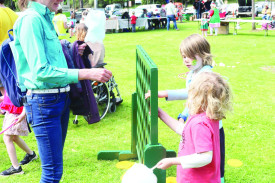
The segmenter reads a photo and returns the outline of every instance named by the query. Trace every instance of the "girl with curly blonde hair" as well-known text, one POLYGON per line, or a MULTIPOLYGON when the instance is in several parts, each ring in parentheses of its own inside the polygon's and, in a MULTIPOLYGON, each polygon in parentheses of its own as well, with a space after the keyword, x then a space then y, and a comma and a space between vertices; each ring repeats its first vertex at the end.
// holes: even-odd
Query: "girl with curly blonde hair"
POLYGON ((221 173, 220 166, 221 162, 220 151, 219 119, 225 119, 226 112, 232 110, 232 94, 228 83, 218 74, 211 72, 203 72, 198 75, 191 83, 189 87, 187 105, 189 109, 190 116, 183 128, 179 122, 171 117, 161 109, 159 107, 159 118, 169 126, 172 130, 181 135, 182 138, 179 147, 178 157, 172 158, 166 158, 162 160, 157 164, 157 168, 162 169, 166 169, 173 165, 177 165, 177 182, 180 183, 189 182, 198 183, 202 182, 219 183, 222 181, 220 177, 221 173))

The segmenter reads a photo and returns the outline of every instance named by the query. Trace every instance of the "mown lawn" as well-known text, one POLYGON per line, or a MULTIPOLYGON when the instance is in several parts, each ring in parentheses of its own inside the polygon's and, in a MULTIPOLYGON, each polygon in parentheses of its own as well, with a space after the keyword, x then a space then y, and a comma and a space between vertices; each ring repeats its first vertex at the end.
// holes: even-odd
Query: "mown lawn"
MULTIPOLYGON (((241 25, 242 29, 238 31, 238 35, 233 35, 232 23, 230 26, 230 34, 208 37, 216 65, 213 70, 229 78, 229 81, 234 93, 234 112, 228 115, 227 119, 223 121, 226 141, 226 162, 230 159, 238 159, 244 164, 238 168, 230 166, 226 163, 225 170, 225 178, 228 183, 251 182, 255 183, 264 182, 275 182, 274 161, 274 136, 275 132, 274 125, 275 119, 274 115, 275 99, 274 95, 275 85, 275 31, 269 31, 269 36, 265 36, 263 31, 251 31, 251 24, 241 25)), ((130 130, 131 114, 131 95, 135 90, 135 46, 141 44, 159 68, 159 90, 181 88, 185 88, 185 80, 178 78, 178 74, 187 72, 179 53, 179 44, 186 37, 193 33, 200 33, 196 22, 178 24, 180 31, 171 30, 167 32, 165 29, 132 33, 119 33, 107 34, 104 42, 106 49, 105 61, 108 63, 107 68, 112 71, 124 101, 117 109, 115 113, 109 114, 100 122, 89 126, 84 118, 80 117, 78 126, 72 123, 75 116, 71 115, 64 153, 64 171, 62 182, 67 183, 119 183, 125 171, 116 168, 117 161, 97 161, 97 153, 101 150, 130 150, 131 134, 130 130)), ((23 167, 25 174, 11 177, 0 177, 0 183, 39 183, 41 172, 40 162, 38 160, 23 167)), ((159 141, 165 148, 177 151, 180 138, 159 120, 159 141)), ((182 111, 184 101, 167 102, 162 98, 158 104, 172 116, 176 117, 182 111)), ((0 171, 7 169, 11 164, 1 135, 0 140, 0 171)), ((23 139, 38 153, 34 132, 23 139)), ((176 167, 167 169, 167 176, 176 177, 176 167)), ((24 156, 23 151, 17 148, 17 154, 20 161, 24 156)))

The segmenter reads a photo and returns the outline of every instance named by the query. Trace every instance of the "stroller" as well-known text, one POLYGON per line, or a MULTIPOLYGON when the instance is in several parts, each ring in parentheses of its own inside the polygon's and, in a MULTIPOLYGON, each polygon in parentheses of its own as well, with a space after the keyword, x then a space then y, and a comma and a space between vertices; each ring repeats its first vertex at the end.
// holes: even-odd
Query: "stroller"
MULTIPOLYGON (((108 82, 104 83, 103 83, 95 81, 91 81, 91 83, 92 89, 98 106, 99 116, 100 114, 100 119, 103 119, 106 115, 108 113, 112 113, 116 111, 116 106, 122 103, 123 101, 120 94, 117 83, 116 83, 113 75, 108 82)), ((103 68, 107 63, 96 64, 95 68, 103 68)), ((77 115, 73 121, 74 124, 78 124, 77 115)), ((85 121, 89 121, 90 116, 84 116, 85 121)))

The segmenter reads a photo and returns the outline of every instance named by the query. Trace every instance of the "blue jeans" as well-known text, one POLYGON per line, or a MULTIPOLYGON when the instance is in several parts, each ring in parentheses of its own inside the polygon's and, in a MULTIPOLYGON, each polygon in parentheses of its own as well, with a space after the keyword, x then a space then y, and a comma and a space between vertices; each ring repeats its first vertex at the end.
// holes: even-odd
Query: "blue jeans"
POLYGON ((132 26, 132 32, 136 32, 136 24, 131 24, 132 26))
POLYGON ((262 17, 262 20, 269 20, 270 16, 266 14, 262 17))
POLYGON ((202 12, 198 11, 196 13, 196 18, 199 19, 201 18, 201 13, 202 12))
POLYGON ((55 94, 33 94, 27 95, 27 101, 24 105, 26 111, 28 123, 31 124, 33 130, 37 141, 39 154, 41 162, 42 169, 42 173, 40 183, 58 183, 62 177, 63 169, 63 148, 66 136, 68 126, 69 114, 69 107, 70 101, 68 93, 57 93, 55 94))
POLYGON ((179 29, 177 27, 175 15, 167 15, 167 30, 169 30, 170 26, 170 21, 173 21, 174 25, 174 28, 177 29, 179 29))

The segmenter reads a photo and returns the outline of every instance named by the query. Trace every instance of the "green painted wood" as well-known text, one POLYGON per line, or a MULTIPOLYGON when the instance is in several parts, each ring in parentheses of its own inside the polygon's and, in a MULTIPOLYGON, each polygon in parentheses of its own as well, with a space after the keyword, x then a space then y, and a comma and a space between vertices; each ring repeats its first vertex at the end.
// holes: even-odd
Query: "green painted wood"
POLYGON ((137 119, 136 121, 137 117, 137 94, 135 91, 132 95, 132 115, 131 132, 132 132, 131 135, 131 151, 132 153, 137 155, 137 151, 136 147, 137 141, 137 119))
MULTIPOLYGON (((175 157, 176 155, 175 151, 167 151, 158 141, 158 70, 156 65, 141 46, 138 45, 136 49, 136 91, 132 95, 132 111, 131 134, 131 151, 102 151, 98 153, 98 159, 102 159, 111 160, 115 159, 124 160, 138 158, 139 162, 144 164, 150 168, 156 165, 157 162, 166 157, 175 157), (149 89, 151 92, 151 97, 145 101, 145 94, 149 89)), ((155 169, 154 172, 158 179, 158 183, 166 183, 166 170, 155 169)))
POLYGON ((100 151, 97 156, 97 159, 100 160, 114 160, 119 158, 119 153, 122 152, 118 150, 115 150, 111 151, 100 151))
POLYGON ((166 150, 166 158, 175 157, 177 156, 176 152, 172 150, 166 150))
POLYGON ((98 154, 97 159, 100 160, 113 160, 117 159, 121 161, 126 160, 133 159, 137 159, 137 154, 135 154, 130 151, 125 151, 113 150, 111 151, 100 151, 98 154))
POLYGON ((144 157, 143 150, 147 144, 156 145, 158 144, 158 70, 156 65, 141 46, 137 46, 136 69, 136 79, 137 101, 137 129, 138 141, 137 145, 138 155, 141 162, 143 162, 144 157), (151 90, 151 97, 145 101, 145 93, 149 90, 151 90))
MULTIPOLYGON (((155 145, 153 145, 147 144, 144 150, 145 155, 144 158, 144 163, 148 168, 152 168, 154 166, 162 159, 166 157, 166 150, 161 144, 155 145)), ((166 181, 166 170, 159 169, 155 169, 154 172, 154 173, 157 177, 158 181, 158 183, 165 183, 166 181)))

